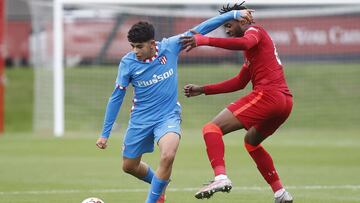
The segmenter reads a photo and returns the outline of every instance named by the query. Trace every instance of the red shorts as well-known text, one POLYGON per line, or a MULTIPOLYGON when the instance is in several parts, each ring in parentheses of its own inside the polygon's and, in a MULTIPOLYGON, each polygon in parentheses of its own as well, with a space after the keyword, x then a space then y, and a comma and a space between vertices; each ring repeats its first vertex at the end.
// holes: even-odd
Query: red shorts
POLYGON ((250 129, 251 127, 255 127, 259 133, 265 136, 269 136, 275 132, 279 127, 288 117, 292 109, 292 96, 277 90, 255 90, 249 94, 228 105, 227 109, 231 111, 236 118, 241 122, 245 129, 250 129))

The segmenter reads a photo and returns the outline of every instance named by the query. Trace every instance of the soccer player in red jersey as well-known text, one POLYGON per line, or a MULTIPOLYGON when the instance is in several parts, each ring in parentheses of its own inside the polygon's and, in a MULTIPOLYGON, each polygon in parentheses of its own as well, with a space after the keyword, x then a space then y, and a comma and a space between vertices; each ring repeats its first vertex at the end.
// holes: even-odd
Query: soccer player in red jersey
MULTIPOLYGON (((210 184, 200 189, 194 196, 200 199, 209 198, 217 191, 228 192, 231 190, 232 184, 226 173, 224 157, 224 144, 222 136, 228 133, 245 128, 247 131, 244 140, 244 144, 245 148, 255 162, 259 171, 274 192, 275 203, 288 203, 293 202, 292 196, 284 189, 274 165, 273 161, 270 155, 261 144, 264 140, 274 133, 279 127, 288 117, 292 109, 292 95, 288 87, 285 79, 282 65, 273 42, 267 32, 261 27, 245 21, 231 20, 224 24, 226 33, 232 38, 212 38, 197 34, 193 36, 182 37, 183 47, 188 51, 197 46, 210 46, 233 50, 244 50, 244 63, 239 74, 232 78, 222 82, 201 86, 193 84, 189 84, 184 87, 185 96, 190 97, 197 96, 203 94, 208 95, 225 93, 237 91, 242 89, 251 81, 253 88, 252 92, 230 104, 222 111, 210 122, 203 127, 203 137, 205 141, 208 157, 214 172, 215 178, 210 184)), ((243 4, 228 5, 220 10, 220 13, 224 13, 234 10, 242 10, 247 8, 243 4)))

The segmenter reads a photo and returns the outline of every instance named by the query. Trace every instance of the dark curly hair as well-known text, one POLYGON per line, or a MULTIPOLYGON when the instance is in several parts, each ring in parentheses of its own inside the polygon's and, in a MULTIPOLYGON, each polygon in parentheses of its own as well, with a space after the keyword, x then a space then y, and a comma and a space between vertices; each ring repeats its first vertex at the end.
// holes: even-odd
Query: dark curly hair
POLYGON ((239 4, 235 4, 232 6, 231 7, 228 3, 226 6, 224 4, 223 9, 222 7, 219 11, 220 14, 223 14, 233 10, 244 10, 248 8, 242 4, 246 3, 245 2, 244 0, 243 2, 239 4))
POLYGON ((132 26, 128 32, 128 33, 127 37, 129 42, 136 43, 141 43, 146 42, 150 40, 154 39, 155 32, 154 29, 153 25, 147 22, 140 21, 132 26))

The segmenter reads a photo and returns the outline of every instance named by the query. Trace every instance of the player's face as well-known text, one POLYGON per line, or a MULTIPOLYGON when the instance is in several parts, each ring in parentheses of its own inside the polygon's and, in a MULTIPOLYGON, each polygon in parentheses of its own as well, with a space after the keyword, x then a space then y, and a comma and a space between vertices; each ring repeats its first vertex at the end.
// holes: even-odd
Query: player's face
POLYGON ((153 40, 149 40, 149 41, 141 43, 133 43, 131 42, 130 44, 132 48, 132 50, 136 55, 137 59, 142 61, 152 57, 155 53, 155 41, 153 40))
POLYGON ((227 21, 224 25, 226 34, 230 37, 242 37, 244 35, 243 22, 242 22, 235 20, 230 20, 232 21, 227 21))

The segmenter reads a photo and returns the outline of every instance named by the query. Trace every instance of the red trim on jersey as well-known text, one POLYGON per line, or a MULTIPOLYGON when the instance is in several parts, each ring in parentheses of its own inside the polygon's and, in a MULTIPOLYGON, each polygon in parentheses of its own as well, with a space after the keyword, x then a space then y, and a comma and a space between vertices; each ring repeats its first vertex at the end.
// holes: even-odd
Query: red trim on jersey
POLYGON ((155 55, 153 57, 143 60, 143 62, 149 63, 155 60, 158 56, 158 46, 155 47, 156 50, 155 55))
POLYGON ((247 109, 258 102, 262 97, 263 96, 263 92, 261 90, 256 97, 248 103, 243 106, 239 109, 233 112, 234 116, 240 115, 239 114, 247 109))
POLYGON ((126 90, 126 87, 125 86, 121 86, 118 84, 116 84, 116 88, 118 88, 122 90, 126 90))

